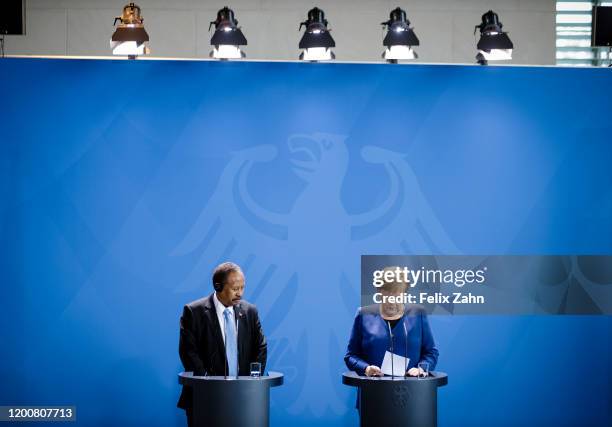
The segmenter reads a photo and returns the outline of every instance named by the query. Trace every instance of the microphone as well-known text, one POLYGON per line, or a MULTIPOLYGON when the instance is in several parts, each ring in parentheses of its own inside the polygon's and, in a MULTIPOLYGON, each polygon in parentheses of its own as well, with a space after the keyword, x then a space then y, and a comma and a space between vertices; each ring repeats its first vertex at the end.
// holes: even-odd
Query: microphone
POLYGON ((393 380, 394 376, 394 337, 392 332, 391 325, 390 321, 387 321, 388 326, 389 330, 390 338, 391 354, 392 354, 391 358, 392 378, 393 380))

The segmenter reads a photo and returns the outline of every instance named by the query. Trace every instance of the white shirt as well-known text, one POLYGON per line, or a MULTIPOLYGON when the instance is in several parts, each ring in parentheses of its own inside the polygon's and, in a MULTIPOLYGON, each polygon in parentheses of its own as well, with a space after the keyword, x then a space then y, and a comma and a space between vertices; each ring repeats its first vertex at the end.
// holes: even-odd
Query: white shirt
POLYGON ((223 303, 218 299, 216 291, 214 292, 213 299, 221 331, 222 338, 225 344, 225 329, 224 324, 225 326, 224 312, 226 308, 229 308, 230 316, 230 321, 235 322, 235 314, 233 306, 229 307, 225 307, 223 303))

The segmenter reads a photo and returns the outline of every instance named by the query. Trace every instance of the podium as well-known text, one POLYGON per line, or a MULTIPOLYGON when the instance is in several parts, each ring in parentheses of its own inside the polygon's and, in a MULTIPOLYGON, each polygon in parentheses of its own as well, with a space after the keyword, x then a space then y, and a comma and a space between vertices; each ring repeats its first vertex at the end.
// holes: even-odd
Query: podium
POLYGON ((283 385, 283 374, 276 372, 271 372, 267 375, 256 378, 248 376, 231 377, 217 376, 194 376, 192 372, 181 372, 179 376, 179 384, 193 388, 193 427, 213 427, 217 426, 230 427, 269 427, 269 396, 270 388, 283 385))
POLYGON ((408 427, 437 427, 437 388, 448 383, 447 374, 440 372, 430 372, 430 376, 425 378, 407 377, 372 377, 360 376, 354 372, 345 372, 343 376, 343 384, 359 388, 359 404, 360 426, 365 427, 403 426, 408 427))

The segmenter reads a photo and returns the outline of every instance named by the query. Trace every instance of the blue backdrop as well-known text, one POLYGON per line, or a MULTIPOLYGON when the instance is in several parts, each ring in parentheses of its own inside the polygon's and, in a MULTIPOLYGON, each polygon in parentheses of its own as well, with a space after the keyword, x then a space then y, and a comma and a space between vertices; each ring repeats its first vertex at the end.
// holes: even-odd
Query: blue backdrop
MULTIPOLYGON (((612 254, 612 103, 609 95, 612 79, 610 70, 455 66, 409 66, 338 64, 4 59, 0 61, 0 237, 0 404, 76 404, 80 426, 184 425, 184 413, 175 407, 179 392, 178 323, 183 304, 210 293, 209 272, 220 261, 230 259, 242 264, 247 276, 246 298, 258 305, 269 342, 269 369, 285 372, 286 385, 272 391, 272 424, 357 426, 353 390, 341 385, 342 358, 359 298, 359 255, 364 254, 612 254)), ((440 426, 603 425, 612 424, 612 319, 604 316, 500 317, 433 316, 431 323, 441 354, 438 369, 449 373, 449 385, 439 392, 440 426)))

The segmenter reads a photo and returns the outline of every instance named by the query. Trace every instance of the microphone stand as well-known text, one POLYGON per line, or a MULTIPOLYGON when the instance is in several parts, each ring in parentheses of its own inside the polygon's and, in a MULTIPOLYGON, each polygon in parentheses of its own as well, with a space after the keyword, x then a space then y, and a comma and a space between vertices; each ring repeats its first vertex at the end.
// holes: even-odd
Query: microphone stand
POLYGON ((407 357, 408 353, 407 350, 408 346, 407 343, 408 339, 407 330, 406 326, 405 319, 402 319, 403 327, 405 334, 405 353, 404 355, 405 359, 405 363, 404 376, 406 376, 407 370, 407 357))
POLYGON ((388 326, 390 335, 391 347, 391 359, 392 377, 392 381, 394 378, 394 342, 393 338, 394 338, 391 327, 390 321, 387 321, 388 326))
POLYGON ((236 325, 236 378, 240 377, 239 376, 239 354, 238 341, 239 343, 238 336, 239 326, 238 317, 242 317, 242 313, 234 308, 235 319, 236 325), (238 316, 236 316, 236 315, 237 310, 238 312, 238 316))

